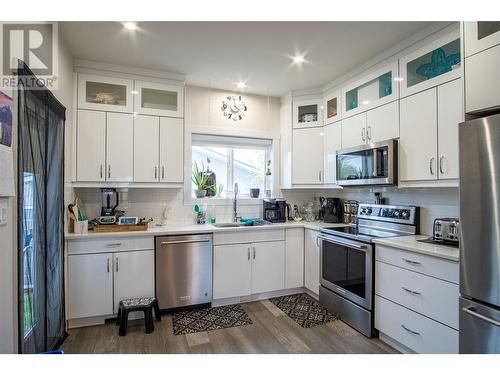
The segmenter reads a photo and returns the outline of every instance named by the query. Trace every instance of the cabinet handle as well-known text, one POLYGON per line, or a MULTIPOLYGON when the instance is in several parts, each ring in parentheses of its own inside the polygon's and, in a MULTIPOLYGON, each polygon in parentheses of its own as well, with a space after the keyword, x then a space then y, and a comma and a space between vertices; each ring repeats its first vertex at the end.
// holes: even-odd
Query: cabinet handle
POLYGON ((412 330, 408 328, 403 324, 400 326, 408 332, 414 335, 420 335, 420 333, 416 331, 412 330))
POLYGON ((410 260, 405 258, 402 258, 403 261, 409 264, 414 265, 420 265, 421 263, 417 261, 410 260))
POLYGON ((253 248, 253 259, 257 258, 256 257, 256 250, 254 246, 253 248))
POLYGON ((435 158, 433 157, 431 157, 429 162, 429 166, 430 174, 433 175, 434 175, 433 167, 434 161, 435 158))
POLYGON ((322 171, 319 171, 319 180, 321 183, 322 179, 322 171))
POLYGON ((318 235, 316 238, 316 244, 319 249, 320 246, 320 238, 318 235))
POLYGON ((112 166, 108 165, 108 178, 111 178, 111 167, 112 166))
POLYGON ((439 169, 441 174, 444 174, 444 170, 443 165, 444 156, 441 156, 439 159, 439 169))
POLYGON ((161 179, 164 180, 165 176, 165 169, 163 165, 161 168, 161 179))
POLYGON ((103 176, 103 166, 101 163, 100 168, 100 177, 102 180, 103 176))
POLYGON ((413 295, 421 295, 421 293, 407 288, 406 287, 402 287, 403 290, 413 295))
POLYGON ((116 272, 120 271, 119 270, 119 264, 118 257, 116 257, 115 265, 116 267, 116 272))
POLYGON ((249 262, 250 259, 250 248, 248 248, 247 251, 247 256, 249 262))
POLYGON ((154 178, 156 181, 157 177, 157 166, 155 166, 154 169, 154 178))
POLYGON ((110 258, 107 258, 107 273, 110 273, 110 258))
POLYGON ((365 128, 362 128, 361 135, 363 141, 366 141, 365 134, 365 128))
POLYGON ((367 129, 367 136, 368 140, 371 140, 371 126, 368 126, 367 129))
POLYGON ((111 244, 106 244, 106 247, 110 248, 117 247, 121 246, 123 244, 121 243, 109 243, 111 244))

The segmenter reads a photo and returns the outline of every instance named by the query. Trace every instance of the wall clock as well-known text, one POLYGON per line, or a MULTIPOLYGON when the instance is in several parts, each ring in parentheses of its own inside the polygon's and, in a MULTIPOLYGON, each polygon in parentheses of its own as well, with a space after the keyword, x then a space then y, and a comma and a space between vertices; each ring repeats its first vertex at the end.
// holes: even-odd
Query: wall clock
POLYGON ((222 110, 224 116, 234 121, 241 120, 245 117, 247 110, 247 104, 243 101, 241 96, 233 95, 228 95, 222 102, 221 110, 222 110))

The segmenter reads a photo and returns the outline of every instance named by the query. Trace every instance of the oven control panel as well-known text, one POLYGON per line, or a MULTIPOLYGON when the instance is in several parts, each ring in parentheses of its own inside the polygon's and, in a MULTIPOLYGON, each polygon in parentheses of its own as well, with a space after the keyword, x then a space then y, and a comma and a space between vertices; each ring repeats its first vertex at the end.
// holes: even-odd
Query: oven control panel
POLYGON ((367 218, 375 220, 388 221, 400 222, 413 223, 415 214, 416 207, 408 206, 400 206, 380 205, 360 204, 358 211, 358 218, 367 218))

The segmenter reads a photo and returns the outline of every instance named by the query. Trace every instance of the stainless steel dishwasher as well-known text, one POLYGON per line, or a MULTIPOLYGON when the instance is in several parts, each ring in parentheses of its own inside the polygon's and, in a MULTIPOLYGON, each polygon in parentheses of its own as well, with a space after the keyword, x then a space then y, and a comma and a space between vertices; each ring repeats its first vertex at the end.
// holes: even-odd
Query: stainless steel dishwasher
POLYGON ((161 310, 169 310, 194 305, 210 305, 212 300, 212 271, 213 257, 212 238, 211 234, 167 236, 156 237, 155 251, 156 289, 156 295, 161 310))

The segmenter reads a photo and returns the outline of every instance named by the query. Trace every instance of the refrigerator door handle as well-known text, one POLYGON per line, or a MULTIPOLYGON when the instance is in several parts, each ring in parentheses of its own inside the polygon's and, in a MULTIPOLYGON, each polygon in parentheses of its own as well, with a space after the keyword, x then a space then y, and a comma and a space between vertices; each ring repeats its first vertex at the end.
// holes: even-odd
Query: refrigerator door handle
POLYGON ((473 307, 463 307, 462 310, 464 312, 480 319, 494 325, 498 327, 500 327, 500 321, 497 321, 493 319, 478 313, 473 310, 473 307))

